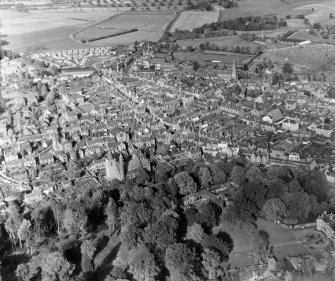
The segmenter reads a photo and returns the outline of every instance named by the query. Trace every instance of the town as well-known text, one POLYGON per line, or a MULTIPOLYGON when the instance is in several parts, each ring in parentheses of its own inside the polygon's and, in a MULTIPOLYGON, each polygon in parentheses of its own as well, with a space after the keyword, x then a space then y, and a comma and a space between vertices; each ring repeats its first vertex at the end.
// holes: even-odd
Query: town
MULTIPOLYGON (((302 30, 274 37, 266 31, 285 28, 292 17, 254 16, 203 24, 187 30, 180 29, 184 14, 194 17, 188 9, 169 22, 158 40, 133 40, 132 44, 89 45, 73 48, 32 48, 24 52, 5 50, 1 52, 0 128, 0 280, 95 280, 99 281, 206 280, 291 280, 331 280, 335 274, 335 110, 335 53, 334 44, 293 38, 302 30), (202 39, 222 38, 243 40, 243 45, 219 46, 202 39)), ((309 28, 309 34, 320 34, 324 41, 335 35, 335 29, 307 22, 303 15, 295 19, 309 28)), ((216 1, 228 9, 236 9, 241 1, 216 1)), ((203 2, 191 7, 199 13, 212 8, 203 2)), ((221 13, 211 9, 211 15, 221 13)))

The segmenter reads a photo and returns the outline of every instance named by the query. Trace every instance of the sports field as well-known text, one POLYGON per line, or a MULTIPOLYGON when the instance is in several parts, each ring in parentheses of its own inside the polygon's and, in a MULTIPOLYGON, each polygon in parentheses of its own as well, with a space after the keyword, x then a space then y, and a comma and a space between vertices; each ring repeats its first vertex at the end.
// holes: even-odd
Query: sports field
POLYGON ((182 40, 178 40, 177 42, 181 47, 185 47, 190 46, 197 47, 202 43, 208 42, 211 44, 215 44, 219 46, 223 46, 234 47, 238 46, 243 47, 250 47, 251 49, 257 46, 261 45, 254 42, 250 42, 242 39, 240 36, 236 35, 234 36, 215 37, 207 38, 190 39, 182 40))
POLYGON ((220 12, 221 11, 184 11, 186 12, 182 12, 177 20, 173 25, 170 30, 172 32, 176 31, 175 30, 175 29, 184 30, 193 30, 193 28, 202 26, 203 25, 208 23, 217 22, 219 18, 220 12))

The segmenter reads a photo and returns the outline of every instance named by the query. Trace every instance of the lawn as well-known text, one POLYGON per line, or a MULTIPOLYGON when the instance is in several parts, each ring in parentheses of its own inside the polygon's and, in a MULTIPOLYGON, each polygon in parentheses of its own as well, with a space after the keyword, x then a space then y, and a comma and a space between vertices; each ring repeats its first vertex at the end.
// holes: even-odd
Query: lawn
POLYGON ((217 22, 219 18, 220 12, 221 11, 184 11, 186 12, 182 12, 177 20, 173 25, 169 31, 174 32, 175 29, 184 30, 193 30, 193 28, 202 26, 203 25, 208 23, 217 22))
MULTIPOLYGON (((276 224, 268 222, 259 218, 257 222, 258 229, 264 230, 268 232, 270 236, 271 242, 274 247, 276 257, 280 258, 291 255, 297 255, 307 253, 307 251, 298 241, 292 230, 284 228, 276 224)), ((234 242, 234 249, 230 255, 229 262, 232 266, 238 265, 243 266, 253 265, 253 259, 248 256, 251 249, 252 237, 254 236, 251 234, 247 234, 243 232, 236 232, 227 231, 231 236, 234 242)), ((220 230, 225 232, 225 229, 220 228, 214 230, 216 231, 220 230)))

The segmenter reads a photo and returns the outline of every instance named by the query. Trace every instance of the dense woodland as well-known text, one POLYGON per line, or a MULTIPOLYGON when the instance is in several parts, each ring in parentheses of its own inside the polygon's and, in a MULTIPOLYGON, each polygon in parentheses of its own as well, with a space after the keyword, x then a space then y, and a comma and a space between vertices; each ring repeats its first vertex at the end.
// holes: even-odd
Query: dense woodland
MULTIPOLYGON (((235 245, 228 232, 236 230, 265 235, 256 231, 256 219, 262 217, 271 221, 280 221, 286 223, 300 223, 314 220, 320 212, 334 210, 333 198, 329 193, 329 186, 324 177, 317 172, 309 173, 298 172, 285 167, 272 167, 265 169, 247 163, 242 159, 230 161, 224 160, 210 164, 202 162, 197 164, 189 163, 175 167, 165 162, 157 163, 154 174, 141 169, 138 178, 134 181, 105 183, 99 190, 88 190, 83 194, 60 197, 51 193, 43 202, 27 206, 20 200, 10 203, 8 215, 2 219, 2 271, 4 275, 15 271, 19 280, 115 280, 119 279, 132 280, 150 280, 150 278, 177 280, 234 280, 234 276, 228 275, 229 263, 229 255, 235 245), (224 196, 230 198, 231 203, 226 206, 223 200, 208 201, 196 207, 183 208, 182 200, 183 196, 220 186, 225 183, 232 186, 224 196), (17 267, 11 255, 12 251, 21 253, 24 258, 17 267), (212 228, 221 224, 223 230, 213 235, 212 228), (116 265, 112 266, 113 259, 116 265)), ((271 256, 270 246, 263 252, 255 246, 253 253, 256 262, 271 256)))

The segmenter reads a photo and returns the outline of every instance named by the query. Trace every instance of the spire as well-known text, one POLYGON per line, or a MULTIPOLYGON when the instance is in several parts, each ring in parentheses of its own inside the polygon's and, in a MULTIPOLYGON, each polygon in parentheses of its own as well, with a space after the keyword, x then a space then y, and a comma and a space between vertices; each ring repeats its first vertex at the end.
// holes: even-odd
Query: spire
POLYGON ((235 59, 233 60, 232 73, 232 77, 236 82, 238 79, 237 72, 235 59))
POLYGON ((120 167, 119 165, 120 175, 120 179, 121 181, 125 179, 124 168, 124 159, 122 153, 120 155, 119 163, 120 167))

